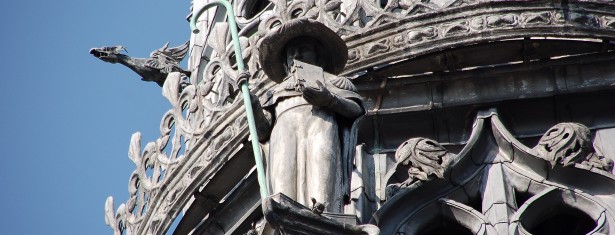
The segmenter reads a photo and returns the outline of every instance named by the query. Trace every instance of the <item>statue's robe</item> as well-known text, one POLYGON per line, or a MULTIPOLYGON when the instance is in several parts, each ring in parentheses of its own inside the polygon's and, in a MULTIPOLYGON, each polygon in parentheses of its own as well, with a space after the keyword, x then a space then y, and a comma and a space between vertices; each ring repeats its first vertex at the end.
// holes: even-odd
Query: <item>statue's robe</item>
MULTIPOLYGON (((350 130, 357 118, 347 118, 325 107, 319 107, 309 104, 295 88, 296 81, 291 75, 283 82, 275 86, 261 101, 264 109, 272 113, 275 118, 269 141, 269 151, 267 165, 267 170, 269 182, 269 189, 271 193, 283 193, 306 206, 311 206, 311 197, 327 205, 325 211, 336 213, 342 213, 344 203, 348 198, 352 160, 356 134, 350 130)), ((351 100, 363 107, 361 98, 352 82, 346 78, 324 73, 325 85, 329 91, 339 97, 351 100)))

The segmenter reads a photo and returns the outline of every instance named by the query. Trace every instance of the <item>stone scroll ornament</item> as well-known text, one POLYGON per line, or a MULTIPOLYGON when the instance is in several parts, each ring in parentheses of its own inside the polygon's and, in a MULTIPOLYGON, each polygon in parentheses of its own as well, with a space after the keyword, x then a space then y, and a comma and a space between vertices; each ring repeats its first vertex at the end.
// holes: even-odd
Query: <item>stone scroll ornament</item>
POLYGON ((538 144, 534 148, 542 158, 550 162, 552 166, 559 164, 566 166, 572 166, 577 163, 611 172, 613 168, 613 161, 596 154, 592 145, 591 137, 591 133, 588 127, 578 123, 559 123, 548 130, 541 138, 538 144))
POLYGON ((391 198, 402 190, 409 189, 413 189, 419 187, 424 182, 439 178, 443 179, 447 173, 454 155, 450 153, 436 141, 426 138, 413 138, 406 141, 399 146, 395 153, 396 165, 395 171, 398 172, 402 170, 407 169, 408 178, 404 181, 400 183, 396 183, 387 185, 386 190, 387 198, 391 198))

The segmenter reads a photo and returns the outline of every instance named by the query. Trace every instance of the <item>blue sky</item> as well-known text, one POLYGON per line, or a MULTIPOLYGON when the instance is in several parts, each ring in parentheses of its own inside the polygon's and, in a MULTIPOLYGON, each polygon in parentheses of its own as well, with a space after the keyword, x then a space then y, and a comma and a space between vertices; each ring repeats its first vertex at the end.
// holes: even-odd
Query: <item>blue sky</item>
POLYGON ((127 156, 130 136, 139 130, 143 135, 143 144, 158 138, 161 117, 172 106, 162 97, 159 85, 140 81, 139 76, 121 65, 105 63, 88 54, 89 48, 124 44, 132 57, 147 57, 152 50, 160 48, 167 40, 174 47, 190 39, 189 23, 184 19, 189 14, 190 1, 152 0, 132 0, 78 1, 60 0, 56 1, 1 1, 0 6, 0 27, 2 31, 0 46, 0 93, 1 121, 0 144, 2 163, 0 167, 0 205, 3 209, 0 219, 3 234, 111 234, 112 230, 104 224, 104 204, 107 196, 114 195, 116 207, 128 197, 128 178, 135 167, 127 156))

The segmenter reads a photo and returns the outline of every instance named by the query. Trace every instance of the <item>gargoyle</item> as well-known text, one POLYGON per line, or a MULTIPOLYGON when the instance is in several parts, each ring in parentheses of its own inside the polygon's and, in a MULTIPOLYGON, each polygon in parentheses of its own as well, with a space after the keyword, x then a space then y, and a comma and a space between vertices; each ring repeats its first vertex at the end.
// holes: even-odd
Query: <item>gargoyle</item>
POLYGON ((155 50, 150 54, 150 58, 133 58, 121 53, 122 50, 126 51, 125 47, 121 46, 116 46, 96 48, 91 48, 90 53, 101 60, 112 64, 119 63, 124 65, 132 70, 141 76, 143 81, 151 81, 155 82, 162 87, 168 74, 172 72, 179 72, 189 77, 191 72, 186 71, 179 67, 179 63, 187 54, 189 47, 189 42, 187 42, 179 47, 168 48, 169 43, 166 43, 162 48, 155 50))

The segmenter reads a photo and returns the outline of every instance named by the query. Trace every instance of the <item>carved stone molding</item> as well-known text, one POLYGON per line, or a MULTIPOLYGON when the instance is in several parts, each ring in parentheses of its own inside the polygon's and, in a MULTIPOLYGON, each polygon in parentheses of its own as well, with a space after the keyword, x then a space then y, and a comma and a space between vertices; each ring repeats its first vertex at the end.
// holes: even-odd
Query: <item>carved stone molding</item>
POLYGON ((343 234, 354 235, 352 234, 377 235, 381 233, 376 226, 370 224, 362 225, 348 224, 329 218, 336 216, 340 217, 346 215, 334 214, 325 214, 321 215, 316 213, 304 206, 296 202, 283 194, 277 194, 263 199, 263 213, 268 222, 275 228, 283 234, 343 234))
POLYGON ((615 29, 613 22, 615 18, 615 10, 605 11, 603 9, 615 9, 612 3, 592 1, 574 1, 569 5, 557 2, 548 4, 542 1, 523 2, 509 1, 504 2, 484 1, 479 3, 439 10, 439 14, 424 14, 417 16, 396 16, 397 20, 393 23, 388 23, 362 29, 361 33, 352 34, 345 38, 349 47, 349 61, 344 73, 351 73, 404 59, 409 59, 422 55, 451 48, 515 38, 546 37, 585 38, 608 39, 615 38, 615 29))

